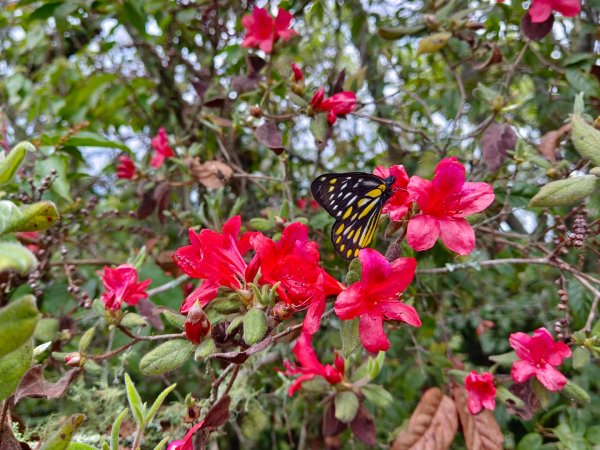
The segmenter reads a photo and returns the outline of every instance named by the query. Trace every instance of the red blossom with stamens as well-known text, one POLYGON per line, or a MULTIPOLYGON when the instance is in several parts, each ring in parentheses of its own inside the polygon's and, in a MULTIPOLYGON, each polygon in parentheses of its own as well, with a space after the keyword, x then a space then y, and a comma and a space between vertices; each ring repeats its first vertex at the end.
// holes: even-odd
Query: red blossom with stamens
POLYGON ((136 170, 134 161, 126 155, 119 156, 119 163, 117 167, 117 177, 121 179, 132 179, 135 174, 135 170, 136 170))
POLYGON ((564 342, 555 342, 551 334, 544 328, 539 328, 534 332, 533 337, 521 332, 514 333, 510 335, 509 340, 510 345, 515 351, 519 360, 513 363, 511 374, 514 381, 518 383, 522 383, 534 376, 549 390, 554 392, 562 390, 567 382, 566 377, 554 367, 561 365, 563 360, 571 356, 571 350, 564 342))
POLYGON ((385 351, 389 349, 390 343, 383 329, 383 320, 393 320, 407 323, 412 326, 421 327, 421 320, 414 308, 398 300, 399 294, 406 289, 413 279, 416 267, 416 260, 412 258, 399 258, 391 263, 382 255, 373 249, 368 248, 360 250, 358 257, 362 268, 362 275, 361 280, 352 284, 338 296, 335 302, 335 312, 341 320, 351 320, 359 316, 359 329, 360 339, 365 349, 371 352, 385 351))
POLYGON ((569 17, 577 16, 581 11, 581 4, 580 0, 533 0, 528 12, 533 23, 539 23, 544 22, 549 18, 553 11, 557 11, 564 16, 569 17))
POLYGON ((475 245, 475 233, 465 217, 484 210, 494 201, 494 194, 492 186, 482 182, 465 182, 465 168, 454 156, 442 160, 437 166, 432 180, 426 180, 416 176, 411 177, 408 185, 408 189, 411 199, 415 201, 420 209, 420 213, 410 219, 407 229, 407 242, 414 250, 421 251, 432 248, 438 238, 451 250, 461 255, 465 255, 471 253, 475 245))
POLYGON ((288 361, 284 361, 285 370, 284 374, 290 376, 300 374, 300 376, 293 382, 288 391, 288 395, 291 396, 300 388, 303 382, 310 380, 317 376, 324 378, 329 383, 333 385, 340 383, 344 377, 345 367, 344 359, 336 352, 333 366, 329 364, 323 365, 318 359, 312 345, 312 335, 303 332, 298 339, 293 349, 293 352, 300 366, 294 365, 288 361))
POLYGON ((116 310, 120 309, 123 302, 134 307, 140 300, 148 297, 146 290, 147 286, 151 283, 151 280, 146 280, 138 283, 138 274, 136 269, 132 265, 124 264, 113 269, 105 266, 103 272, 97 272, 100 276, 105 290, 102 294, 101 299, 104 303, 107 310, 116 310))
POLYGON ((177 249, 173 255, 173 260, 184 273, 192 278, 204 280, 200 286, 187 297, 180 309, 181 313, 187 313, 197 300, 203 306, 216 297, 219 287, 223 286, 232 289, 242 289, 244 281, 248 281, 246 275, 247 265, 242 256, 249 250, 249 238, 255 233, 245 233, 238 239, 241 226, 241 218, 239 215, 231 218, 223 226, 222 234, 206 228, 197 233, 190 227, 189 232, 190 245, 177 249))
POLYGON ((166 159, 175 156, 175 152, 173 150, 169 145, 167 136, 165 128, 160 128, 157 135, 152 139, 151 143, 153 148, 155 152, 151 160, 151 166, 155 168, 160 168, 164 163, 166 159))
POLYGON ((382 166, 377 166, 373 172, 373 174, 381 178, 385 179, 391 176, 396 177, 391 189, 393 193, 383 207, 382 212, 384 214, 388 214, 392 221, 400 221, 407 213, 412 203, 407 189, 409 181, 409 178, 403 165, 395 165, 389 168, 386 168, 382 166))
POLYGON ((278 283, 277 292, 281 300, 297 310, 308 308, 304 323, 304 331, 313 335, 318 329, 321 317, 325 309, 325 298, 330 295, 337 295, 344 286, 336 280, 319 266, 320 257, 317 243, 308 239, 308 227, 302 223, 296 222, 284 227, 280 240, 276 242, 260 233, 256 233, 251 239, 251 243, 256 252, 256 256, 250 264, 250 271, 256 274, 259 268, 261 275, 260 282, 274 285, 278 283))
POLYGON ((182 440, 176 440, 169 443, 167 450, 194 450, 194 448, 192 440, 193 436, 198 430, 202 428, 204 424, 204 419, 191 428, 186 434, 182 440))
POLYGON ((494 378, 492 374, 486 372, 479 374, 475 371, 471 371, 465 379, 465 387, 468 393, 468 406, 469 412, 473 415, 478 414, 484 408, 490 410, 494 410, 496 405, 495 400, 496 392, 496 388, 494 384, 494 378))
POLYGON ((293 17, 289 12, 279 7, 277 18, 273 18, 266 9, 255 7, 250 15, 246 15, 242 20, 242 25, 247 31, 246 36, 241 45, 247 48, 258 47, 266 53, 271 53, 275 42, 281 39, 287 42, 298 32, 290 28, 291 21, 293 17))
POLYGON ((338 116, 343 116, 352 112, 355 110, 357 101, 355 92, 346 91, 335 94, 329 98, 325 98, 324 88, 320 88, 313 96, 310 103, 315 112, 327 112, 327 119, 330 124, 335 124, 338 116))

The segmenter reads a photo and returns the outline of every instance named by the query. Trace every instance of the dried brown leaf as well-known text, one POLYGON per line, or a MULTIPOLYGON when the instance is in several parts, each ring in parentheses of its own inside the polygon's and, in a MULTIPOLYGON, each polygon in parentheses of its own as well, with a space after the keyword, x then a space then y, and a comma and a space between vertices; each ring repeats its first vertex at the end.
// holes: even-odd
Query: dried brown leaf
POLYGON ((359 410, 352 422, 350 424, 353 435, 362 442, 370 446, 374 446, 377 444, 375 423, 373 418, 365 406, 361 405, 359 410))
POLYGON ((434 387, 425 392, 410 419, 408 428, 400 433, 392 446, 392 450, 445 450, 449 448, 454 438, 458 428, 458 418, 454 401, 443 393, 439 388, 434 387))
POLYGON ((504 123, 492 122, 485 130, 481 140, 482 152, 483 158, 490 172, 494 172, 500 168, 504 160, 507 156, 509 150, 514 150, 516 146, 517 137, 514 131, 510 125, 504 123))
POLYGON ((518 407, 510 400, 507 401, 506 405, 508 413, 519 417, 525 420, 531 420, 535 414, 535 412, 541 408, 541 403, 535 394, 531 386, 531 382, 519 384, 513 384, 508 390, 524 402, 524 407, 518 407))
POLYGON ((229 181, 233 175, 233 169, 225 163, 216 160, 212 160, 200 163, 199 158, 187 159, 187 163, 194 178, 201 184, 210 189, 218 189, 224 187, 229 181))
POLYGON ((322 433, 324 437, 329 437, 338 435, 346 429, 348 425, 338 420, 335 416, 335 406, 333 400, 329 402, 328 406, 325 410, 323 415, 322 428, 322 433))
POLYGON ((473 66, 473 70, 481 70, 489 67, 495 64, 499 63, 503 60, 503 56, 498 46, 492 43, 487 43, 483 45, 491 50, 490 51, 486 59, 480 63, 473 66))
POLYGON ((159 316, 161 311, 152 301, 146 298, 147 299, 141 299, 136 306, 138 313, 143 316, 152 327, 158 330, 163 330, 164 326, 159 316))
POLYGON ((492 411, 484 410, 480 413, 476 415, 471 415, 468 409, 468 394, 465 388, 455 384, 452 388, 452 393, 458 413, 462 427, 466 445, 469 450, 502 450, 504 438, 499 426, 492 411))
POLYGON ((11 428, 8 424, 9 423, 0 424, 0 450, 23 450, 31 448, 26 443, 22 443, 18 441, 15 437, 11 428))
POLYGON ((263 145, 273 150, 276 154, 280 154, 284 150, 282 140, 282 136, 278 129, 276 123, 268 121, 256 128, 255 133, 257 140, 263 145))
POLYGON ((218 427, 223 425, 228 422, 230 414, 229 409, 231 402, 231 398, 229 395, 225 395, 214 404, 214 405, 207 413, 205 418, 203 427, 218 427))
POLYGON ((571 122, 562 127, 558 130, 553 130, 544 134, 540 140, 539 149, 540 154, 550 161, 555 162, 557 161, 557 157, 556 152, 559 146, 561 141, 565 134, 571 131, 572 127, 571 122))
POLYGON ((14 395, 14 402, 18 403, 20 399, 27 397, 41 398, 46 399, 54 399, 62 396, 69 386, 82 371, 82 368, 74 368, 68 371, 57 381, 53 383, 46 380, 43 375, 43 369, 41 365, 35 365, 28 370, 23 377, 14 395))

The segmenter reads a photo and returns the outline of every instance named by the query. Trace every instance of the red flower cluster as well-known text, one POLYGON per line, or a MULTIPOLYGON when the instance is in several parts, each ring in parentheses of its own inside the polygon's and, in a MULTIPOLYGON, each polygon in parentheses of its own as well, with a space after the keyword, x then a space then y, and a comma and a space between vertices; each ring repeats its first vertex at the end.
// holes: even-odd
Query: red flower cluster
POLYGON ((314 111, 319 112, 327 112, 327 119, 330 124, 335 124, 338 116, 342 116, 350 113, 356 109, 356 93, 348 91, 338 93, 328 98, 325 98, 324 88, 320 88, 314 95, 310 102, 314 111))
POLYGON ((544 328, 539 328, 532 336, 519 332, 511 334, 508 341, 520 359, 512 364, 511 376, 516 383, 522 383, 534 376, 550 391, 559 391, 563 389, 567 382, 566 377, 554 367, 562 364, 563 359, 571 356, 571 350, 564 342, 555 342, 550 333, 544 328))
POLYGON ((245 16, 242 20, 242 26, 246 29, 247 33, 245 38, 241 45, 247 48, 257 47, 267 53, 271 53, 275 42, 281 38, 287 42, 290 38, 298 33, 290 28, 291 21, 293 16, 286 10, 279 8, 277 17, 273 18, 265 8, 253 8, 252 14, 245 16))
POLYGON ((175 153, 171 147, 169 146, 166 131, 162 126, 158 131, 158 134, 152 139, 151 143, 153 148, 155 152, 151 160, 151 166, 155 168, 159 168, 163 165, 165 160, 168 158, 175 156, 175 153))
POLYGON ((496 392, 496 388, 494 384, 494 378, 492 374, 486 372, 479 374, 475 371, 471 371, 465 379, 465 387, 468 392, 468 404, 469 412, 474 415, 479 413, 483 409, 494 410, 496 405, 495 400, 496 392))
POLYGON ((329 383, 333 385, 340 383, 344 377, 345 369, 345 363, 343 358, 336 352, 334 362, 334 366, 328 365, 323 365, 318 359, 312 345, 312 335, 306 333, 302 333, 296 342, 293 352, 300 366, 296 366, 288 361, 283 361, 286 368, 284 374, 290 376, 300 374, 300 376, 293 382, 288 391, 288 395, 291 396, 300 388, 303 382, 310 380, 317 376, 324 378, 329 383))
POLYGON ((104 266, 104 272, 97 272, 101 277, 105 291, 101 297, 101 301, 104 302, 106 310, 116 310, 120 309, 123 302, 127 303, 128 305, 135 306, 140 300, 148 297, 146 290, 147 286, 151 283, 151 280, 146 280, 138 283, 138 274, 136 269, 132 266, 127 264, 123 264, 114 269, 104 266))
POLYGON ((132 179, 135 174, 135 164, 133 160, 125 155, 119 156, 119 163, 117 167, 117 177, 121 179, 132 179))

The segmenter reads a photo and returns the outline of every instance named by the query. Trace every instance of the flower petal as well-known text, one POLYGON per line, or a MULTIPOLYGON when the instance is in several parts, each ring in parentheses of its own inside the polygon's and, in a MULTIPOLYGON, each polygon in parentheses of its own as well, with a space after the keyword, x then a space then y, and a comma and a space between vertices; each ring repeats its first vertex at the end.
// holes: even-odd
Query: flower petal
POLYGON ((365 303, 362 298, 363 297, 361 283, 355 283, 340 293, 335 301, 334 307, 336 315, 342 320, 351 320, 367 312, 365 303))
POLYGON ((432 182, 432 186, 437 192, 442 192, 447 196, 461 191, 465 181, 465 167, 454 157, 449 157, 440 161, 436 167, 432 182))
POLYGON ((549 18, 552 13, 552 6, 550 0, 534 0, 528 12, 530 16, 533 23, 538 23, 545 22, 549 18))
POLYGON ((490 184, 482 182, 465 182, 462 190, 458 208, 460 211, 459 217, 463 217, 485 210, 494 200, 495 196, 493 188, 490 184))
POLYGON ((422 214, 420 214, 410 219, 407 229, 407 242, 414 250, 419 251, 427 250, 433 247, 440 234, 440 228, 436 219, 430 216, 422 214))
POLYGON ((369 313, 361 315, 359 323, 359 333, 360 339, 365 349, 370 352, 375 353, 379 351, 387 351, 390 346, 389 340, 384 332, 383 325, 383 319, 382 315, 368 314, 369 313))
POLYGON ((415 308, 400 301, 396 300, 389 300, 391 301, 380 302, 379 306, 386 320, 394 320, 404 322, 412 326, 417 327, 421 327, 421 321, 415 308))
POLYGON ((550 391, 555 392, 562 390, 566 384, 567 380, 565 376, 551 365, 549 364, 545 364, 537 370, 536 375, 539 381, 550 391))
POLYGON ((560 13, 564 16, 569 17, 573 17, 579 14, 581 10, 581 4, 580 0, 554 0, 553 5, 553 9, 560 13))
POLYGON ((511 375, 514 381, 518 383, 522 383, 526 381, 532 377, 537 374, 537 368, 527 361, 521 360, 514 362, 511 370, 511 375))
POLYGON ((514 349, 518 357, 523 360, 531 361, 531 354, 529 349, 531 345, 532 337, 526 334, 521 332, 513 333, 509 336, 509 342, 510 346, 514 349))
POLYGON ((445 244, 447 248, 460 255, 465 255, 471 253, 475 246, 475 236, 474 231, 466 219, 458 218, 452 219, 438 220, 441 240, 445 244))
POLYGON ((186 314, 192 308, 196 301, 199 301, 201 306, 204 306, 214 299, 218 295, 219 284, 217 281, 209 280, 204 280, 184 301, 180 309, 181 314, 186 314))

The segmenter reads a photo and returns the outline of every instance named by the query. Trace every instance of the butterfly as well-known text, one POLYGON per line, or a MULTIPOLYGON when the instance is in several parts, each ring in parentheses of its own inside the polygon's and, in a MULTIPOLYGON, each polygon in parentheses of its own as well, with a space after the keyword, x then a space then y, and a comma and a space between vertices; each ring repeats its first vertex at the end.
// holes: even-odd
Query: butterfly
POLYGON ((371 242, 377 227, 383 206, 389 199, 393 192, 391 188, 395 180, 394 175, 384 179, 375 175, 359 172, 351 172, 347 173, 327 173, 319 176, 311 183, 311 190, 314 198, 335 220, 331 233, 331 239, 335 249, 344 259, 348 260, 357 257, 360 249, 367 247, 371 242))

